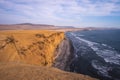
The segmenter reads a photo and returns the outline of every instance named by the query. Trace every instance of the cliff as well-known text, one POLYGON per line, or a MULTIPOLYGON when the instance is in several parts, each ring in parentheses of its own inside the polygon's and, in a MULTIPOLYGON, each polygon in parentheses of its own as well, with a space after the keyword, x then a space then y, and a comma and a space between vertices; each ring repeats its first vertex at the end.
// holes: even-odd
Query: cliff
POLYGON ((48 30, 50 31, 44 30, 11 30, 9 31, 0 31, 0 79, 5 80, 98 80, 93 78, 80 74, 73 73, 61 71, 62 70, 69 71, 70 71, 70 65, 74 56, 73 53, 74 50, 73 49, 71 42, 66 37, 64 34, 64 32, 56 31, 48 30), (57 68, 59 68, 59 69, 56 69, 57 68))
POLYGON ((36 65, 51 66, 54 60, 54 54, 53 54, 57 47, 59 43, 63 40, 64 36, 64 33, 63 32, 49 31, 39 31, 35 30, 34 32, 34 30, 30 31, 31 30, 27 31, 22 30, 24 31, 1 31, 0 34, 0 62, 13 62, 24 63, 29 64, 36 65))

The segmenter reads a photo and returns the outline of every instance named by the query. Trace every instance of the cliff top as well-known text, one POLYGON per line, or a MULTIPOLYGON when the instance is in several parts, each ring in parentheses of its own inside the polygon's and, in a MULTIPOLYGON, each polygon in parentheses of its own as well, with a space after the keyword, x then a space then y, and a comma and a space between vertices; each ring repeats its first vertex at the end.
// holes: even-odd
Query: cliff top
POLYGON ((0 79, 3 80, 96 80, 98 79, 91 78, 87 76, 79 74, 66 72, 60 70, 55 68, 49 67, 36 66, 23 64, 17 63, 1 63, 0 66, 0 79))

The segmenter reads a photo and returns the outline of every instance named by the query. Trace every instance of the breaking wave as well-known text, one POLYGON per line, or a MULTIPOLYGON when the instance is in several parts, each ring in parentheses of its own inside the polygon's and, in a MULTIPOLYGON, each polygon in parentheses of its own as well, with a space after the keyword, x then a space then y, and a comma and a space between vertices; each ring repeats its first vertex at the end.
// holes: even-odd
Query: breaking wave
MULTIPOLYGON (((85 66, 87 67, 83 66, 83 68, 81 68, 81 65, 84 65, 88 64, 89 66, 89 64, 94 68, 90 68, 94 70, 91 72, 95 72, 96 75, 96 73, 100 76, 106 77, 111 79, 112 77, 112 76, 108 74, 110 74, 109 71, 113 71, 111 70, 117 67, 120 67, 120 53, 115 50, 115 49, 110 46, 109 46, 106 44, 102 44, 94 42, 81 38, 82 37, 72 32, 68 32, 70 33, 66 33, 67 36, 71 41, 75 50, 74 51, 75 57, 75 61, 72 63, 73 71, 74 72, 86 73, 86 69, 89 67, 85 66), (85 70, 81 70, 81 69, 85 69, 85 70), (86 63, 84 62, 87 61, 86 63), (80 65, 78 65, 79 63, 80 65), (77 71, 78 70, 80 71, 77 71)), ((114 80, 118 80, 116 79, 114 78, 114 80)), ((89 76, 89 71, 88 74, 89 76)), ((109 80, 108 78, 107 80, 109 80)))
POLYGON ((95 51, 97 55, 101 57, 107 62, 112 63, 110 64, 115 64, 120 65, 120 55, 116 50, 115 52, 114 48, 111 47, 106 45, 107 44, 101 44, 90 41, 84 39, 80 37, 76 37, 78 36, 73 33, 70 34, 75 37, 77 39, 84 42, 95 51))

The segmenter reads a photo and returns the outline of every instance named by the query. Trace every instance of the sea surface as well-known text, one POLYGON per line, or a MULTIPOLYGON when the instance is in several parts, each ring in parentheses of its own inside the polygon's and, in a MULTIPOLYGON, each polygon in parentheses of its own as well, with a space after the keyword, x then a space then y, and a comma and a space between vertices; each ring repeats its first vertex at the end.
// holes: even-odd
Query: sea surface
POLYGON ((68 32, 66 33, 67 37, 71 40, 72 43, 74 48, 74 52, 75 58, 74 58, 72 63, 71 64, 71 71, 73 72, 85 74, 94 77, 98 78, 102 80, 120 80, 120 29, 109 29, 105 30, 98 30, 84 31, 68 32))
POLYGON ((120 29, 114 29, 110 30, 98 30, 84 31, 79 31, 74 33, 76 34, 82 38, 87 39, 85 40, 89 40, 93 42, 100 43, 101 44, 110 46, 116 50, 120 52, 120 29))

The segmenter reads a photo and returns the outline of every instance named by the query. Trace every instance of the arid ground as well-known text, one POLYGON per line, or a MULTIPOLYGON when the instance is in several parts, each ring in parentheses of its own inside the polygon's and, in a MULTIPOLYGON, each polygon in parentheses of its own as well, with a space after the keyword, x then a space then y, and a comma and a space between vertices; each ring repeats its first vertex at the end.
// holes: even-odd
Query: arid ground
POLYGON ((0 33, 0 80, 97 80, 95 79, 85 75, 68 72, 63 71, 53 67, 52 66, 55 61, 55 52, 58 48, 59 44, 66 38, 64 34, 64 31, 58 29, 56 30, 49 30, 44 29, 40 30, 1 30, 0 33))

